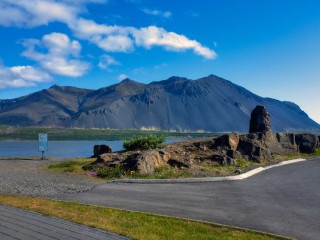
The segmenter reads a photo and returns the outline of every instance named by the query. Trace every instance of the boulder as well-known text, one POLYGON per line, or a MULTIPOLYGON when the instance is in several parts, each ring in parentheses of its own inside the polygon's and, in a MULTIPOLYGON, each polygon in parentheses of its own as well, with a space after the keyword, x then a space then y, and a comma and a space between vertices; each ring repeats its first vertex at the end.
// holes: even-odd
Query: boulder
POLYGON ((135 171, 139 173, 144 174, 152 173, 156 170, 155 169, 166 164, 170 159, 171 158, 170 154, 163 150, 146 150, 148 151, 138 152, 133 154, 129 156, 121 163, 122 167, 126 170, 135 171))
POLYGON ((298 151, 297 145, 295 143, 295 135, 288 133, 278 133, 266 132, 264 133, 253 133, 242 135, 241 134, 237 150, 244 157, 254 161, 259 161, 263 160, 272 159, 276 155, 285 155, 296 154, 298 151))
POLYGON ((271 131, 271 126, 270 115, 269 113, 264 106, 257 105, 253 111, 252 110, 250 122, 249 133, 255 133, 262 132, 262 133, 271 131))
POLYGON ((239 144, 238 145, 237 150, 241 155, 243 157, 251 160, 255 162, 259 162, 263 159, 267 159, 271 157, 270 151, 262 146, 262 142, 257 139, 252 137, 258 137, 255 135, 249 134, 247 135, 241 135, 239 140, 239 144))
POLYGON ((319 139, 318 138, 316 135, 312 134, 299 134, 295 135, 295 141, 298 146, 300 152, 303 153, 311 153, 315 152, 316 148, 317 148, 319 139))
POLYGON ((298 149, 296 144, 295 141, 295 134, 289 133, 275 133, 267 132, 269 133, 262 134, 261 142, 263 147, 267 149, 274 155, 290 155, 298 153, 298 149))
POLYGON ((93 156, 91 157, 99 157, 99 155, 107 153, 112 153, 112 148, 110 146, 106 145, 95 145, 94 148, 93 152, 93 156))
POLYGON ((215 140, 214 147, 217 148, 222 148, 229 149, 234 151, 236 150, 239 143, 239 135, 235 133, 231 133, 229 134, 223 135, 219 137, 215 140))

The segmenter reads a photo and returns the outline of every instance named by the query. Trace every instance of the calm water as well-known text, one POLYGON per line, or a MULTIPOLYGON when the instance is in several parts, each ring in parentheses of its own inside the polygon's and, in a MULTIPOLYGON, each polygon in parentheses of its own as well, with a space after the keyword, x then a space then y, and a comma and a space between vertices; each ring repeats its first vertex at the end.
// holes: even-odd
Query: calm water
MULTIPOLYGON (((61 157, 65 158, 78 157, 89 157, 93 155, 93 149, 94 145, 103 144, 108 145, 112 147, 113 151, 118 151, 123 150, 122 143, 123 145, 123 141, 49 141, 48 150, 45 154, 46 157, 61 157)), ((34 156, 41 156, 41 152, 38 151, 38 141, 0 141, 0 157, 12 157, 21 156, 25 157, 34 156)), ((171 139, 166 141, 166 143, 177 142, 171 139)))

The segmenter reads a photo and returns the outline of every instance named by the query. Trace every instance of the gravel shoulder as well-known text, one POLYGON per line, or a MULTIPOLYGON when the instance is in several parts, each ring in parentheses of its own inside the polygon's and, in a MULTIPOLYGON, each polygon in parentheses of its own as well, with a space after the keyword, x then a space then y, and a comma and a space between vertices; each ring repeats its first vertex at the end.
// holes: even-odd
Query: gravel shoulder
POLYGON ((91 178, 70 173, 62 173, 51 171, 46 171, 44 168, 46 164, 50 164, 62 161, 62 159, 42 160, 29 159, 25 160, 21 159, 15 160, 9 159, 11 160, 0 160, 0 194, 10 194, 43 197, 48 197, 66 193, 72 193, 89 191, 100 182, 91 178))

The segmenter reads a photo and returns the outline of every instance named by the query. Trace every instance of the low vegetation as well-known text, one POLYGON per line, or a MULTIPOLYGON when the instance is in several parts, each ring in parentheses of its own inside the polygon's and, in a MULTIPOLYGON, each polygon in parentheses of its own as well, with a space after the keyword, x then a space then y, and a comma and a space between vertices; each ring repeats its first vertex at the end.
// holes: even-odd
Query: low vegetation
POLYGON ((172 217, 166 217, 143 213, 127 211, 97 206, 91 206, 69 202, 64 202, 39 198, 8 196, 0 195, 0 204, 3 204, 37 212, 43 214, 56 217, 93 227, 102 229, 126 236, 130 238, 142 240, 149 240, 172 239, 178 240, 199 239, 215 239, 224 240, 228 239, 247 240, 254 240, 259 239, 263 240, 280 239, 286 239, 284 238, 246 230, 235 229, 235 228, 187 220, 180 219, 172 217))
POLYGON ((211 137, 221 135, 218 133, 209 133, 201 131, 189 132, 177 132, 153 130, 138 130, 130 129, 126 130, 106 129, 93 129, 61 128, 32 128, 30 127, 18 128, 10 126, 0 126, 0 140, 29 140, 38 141, 38 133, 48 133, 49 141, 55 140, 59 141, 66 140, 100 140, 107 141, 122 140, 131 138, 134 136, 147 136, 153 134, 159 136, 169 136, 181 138, 188 138, 211 137))
POLYGON ((151 134, 147 136, 141 136, 139 137, 135 136, 128 140, 123 141, 123 148, 129 151, 142 150, 146 150, 151 149, 160 148, 164 142, 166 138, 164 135, 160 136, 154 135, 155 134, 151 134))
POLYGON ((79 173, 83 174, 84 172, 82 169, 83 166, 95 160, 93 159, 72 159, 53 164, 47 165, 48 169, 56 171, 68 172, 79 173))
POLYGON ((279 156, 277 156, 277 159, 282 160, 288 160, 296 158, 307 158, 320 157, 320 148, 317 148, 315 151, 315 152, 307 154, 306 153, 302 153, 293 155, 279 156))

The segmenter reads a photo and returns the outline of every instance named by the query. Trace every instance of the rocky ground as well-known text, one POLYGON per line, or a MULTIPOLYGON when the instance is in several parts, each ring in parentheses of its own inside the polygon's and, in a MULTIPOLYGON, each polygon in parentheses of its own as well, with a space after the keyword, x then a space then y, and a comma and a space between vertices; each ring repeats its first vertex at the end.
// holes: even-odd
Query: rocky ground
POLYGON ((84 192, 93 188, 98 183, 93 179, 68 173, 62 173, 44 170, 44 165, 50 163, 61 161, 62 160, 0 160, 0 194, 11 194, 20 195, 37 196, 48 197, 64 193, 84 192))
POLYGON ((249 134, 242 134, 232 133, 213 138, 171 144, 160 149, 130 152, 113 153, 109 150, 104 154, 99 153, 95 162, 84 167, 84 169, 100 172, 107 168, 122 169, 128 172, 136 172, 140 174, 152 174, 162 166, 178 168, 187 168, 192 171, 201 167, 230 166, 240 166, 239 161, 244 161, 256 163, 272 162, 280 156, 297 155, 301 153, 309 154, 315 152, 316 148, 320 148, 320 137, 314 134, 272 133, 270 115, 266 108, 259 105, 252 111, 249 128, 249 134))
POLYGON ((127 172, 134 172, 140 174, 152 174, 161 167, 168 167, 188 169, 189 173, 199 172, 191 175, 194 176, 207 176, 200 173, 206 173, 200 169, 219 167, 250 165, 251 163, 266 164, 271 164, 276 162, 284 156, 298 156, 302 153, 308 154, 313 152, 320 147, 318 136, 311 134, 273 133, 269 131, 266 132, 245 134, 240 135, 233 133, 224 135, 216 138, 210 138, 170 144, 160 149, 156 149, 139 151, 132 151, 116 153, 107 153, 99 155, 96 161, 84 167, 85 170, 89 170, 97 172, 101 172, 106 168, 121 169, 127 172))

